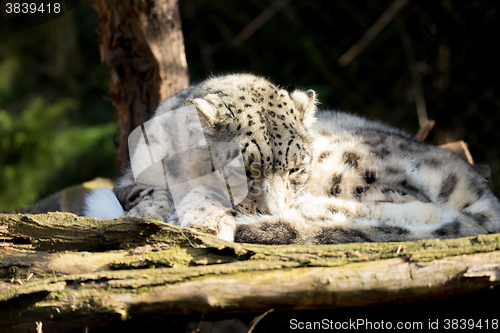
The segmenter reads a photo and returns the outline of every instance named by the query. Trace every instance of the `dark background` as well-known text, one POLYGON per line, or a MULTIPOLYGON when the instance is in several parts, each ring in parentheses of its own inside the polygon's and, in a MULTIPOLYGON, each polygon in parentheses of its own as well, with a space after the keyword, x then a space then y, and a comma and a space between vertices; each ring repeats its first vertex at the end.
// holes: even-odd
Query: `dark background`
MULTIPOLYGON (((496 128, 500 123, 499 64, 499 4, 495 1, 410 1, 367 47, 347 67, 339 67, 337 59, 361 38, 392 2, 380 0, 346 1, 291 0, 247 38, 235 44, 235 37, 272 4, 272 0, 240 0, 236 1, 180 0, 180 7, 191 82, 196 83, 211 74, 249 72, 261 75, 290 90, 297 88, 317 90, 321 108, 346 110, 399 127, 415 134, 419 127, 413 91, 414 84, 401 36, 405 33, 410 37, 417 69, 420 76, 429 119, 435 119, 437 124, 426 141, 437 144, 460 140, 466 141, 476 163, 490 164, 496 193, 500 193, 500 176, 498 172, 500 160, 500 130, 496 128)), ((69 12, 49 22, 27 30, 12 33, 2 6, 0 53, 0 209, 12 209, 31 203, 64 187, 91 179, 97 176, 116 178, 118 173, 112 146, 115 129, 112 104, 108 95, 108 70, 100 63, 96 30, 98 20, 89 0, 83 0, 69 12)))

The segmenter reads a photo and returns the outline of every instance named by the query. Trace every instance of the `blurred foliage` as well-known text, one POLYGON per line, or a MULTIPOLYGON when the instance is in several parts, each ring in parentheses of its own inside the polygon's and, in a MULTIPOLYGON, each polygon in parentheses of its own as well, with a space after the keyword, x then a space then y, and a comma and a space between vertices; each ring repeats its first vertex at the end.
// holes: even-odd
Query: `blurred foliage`
POLYGON ((83 3, 73 10, 59 18, 34 28, 13 34, 6 20, 0 21, 0 33, 2 37, 0 53, 0 209, 10 210, 36 201, 67 186, 91 179, 97 175, 116 177, 118 173, 112 145, 112 138, 116 127, 112 117, 113 111, 111 103, 103 98, 108 92, 108 73, 106 68, 100 64, 97 39, 95 33, 98 20, 90 5, 83 3))
MULTIPOLYGON (((315 0, 291 0, 247 38, 238 41, 237 35, 272 5, 284 0, 180 0, 180 6, 187 57, 192 84, 202 80, 208 75, 235 72, 250 72, 262 75, 290 90, 297 88, 317 90, 321 107, 346 110, 401 127, 414 134, 419 128, 410 69, 401 38, 402 31, 394 21, 390 22, 364 51, 344 68, 337 66, 337 59, 354 44, 391 4, 390 0, 337 1, 315 0)), ((113 110, 108 97, 108 75, 106 67, 100 64, 96 32, 98 22, 89 0, 83 0, 71 11, 58 19, 28 30, 12 34, 6 21, 1 22, 0 75, 0 178, 1 185, 0 208, 11 208, 34 201, 63 187, 99 176, 116 177, 118 173, 112 150, 113 110)), ((467 141, 476 163, 490 164, 498 195, 500 188, 500 131, 495 129, 500 122, 499 51, 496 46, 500 29, 500 2, 484 0, 460 1, 441 0, 437 1, 411 1, 397 14, 412 42, 417 68, 422 78, 423 91, 429 117, 437 123, 427 141, 437 144, 458 140, 467 141)))
POLYGON ((23 112, 20 116, 13 116, 4 110, 0 110, 0 146, 4 156, 9 158, 0 160, 0 182, 7 191, 1 191, 0 196, 0 202, 7 207, 18 207, 25 203, 34 201, 38 198, 38 194, 52 188, 51 184, 57 184, 56 189, 68 183, 79 182, 81 176, 88 172, 91 165, 85 158, 90 155, 99 168, 104 166, 99 161, 113 153, 111 140, 109 140, 115 129, 115 125, 111 123, 103 125, 83 127, 72 124, 67 120, 67 114, 73 110, 77 104, 76 100, 62 99, 56 103, 48 105, 44 103, 43 98, 35 98, 23 112))

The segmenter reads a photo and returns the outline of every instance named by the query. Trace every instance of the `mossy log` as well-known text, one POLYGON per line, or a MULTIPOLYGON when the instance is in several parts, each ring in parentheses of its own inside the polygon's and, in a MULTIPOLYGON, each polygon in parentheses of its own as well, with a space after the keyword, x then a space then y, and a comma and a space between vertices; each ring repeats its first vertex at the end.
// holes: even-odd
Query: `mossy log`
POLYGON ((274 309, 285 311, 354 307, 400 303, 442 298, 481 291, 496 286, 500 278, 500 235, 490 235, 444 240, 429 240, 395 243, 360 243, 314 246, 271 246, 231 243, 219 239, 199 230, 185 229, 163 223, 126 217, 107 221, 81 217, 68 213, 51 213, 39 215, 13 214, 0 215, 0 241, 4 241, 0 254, 0 332, 33 332, 36 322, 43 322, 46 327, 66 331, 76 327, 89 327, 136 317, 160 315, 170 316, 218 313, 223 314, 256 313, 274 309))

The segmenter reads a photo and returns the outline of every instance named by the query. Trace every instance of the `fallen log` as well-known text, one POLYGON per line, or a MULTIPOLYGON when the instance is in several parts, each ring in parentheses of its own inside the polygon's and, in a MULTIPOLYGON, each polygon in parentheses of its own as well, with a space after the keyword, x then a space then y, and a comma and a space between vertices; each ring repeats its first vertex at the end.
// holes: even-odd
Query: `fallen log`
POLYGON ((496 286, 500 278, 500 234, 443 240, 427 240, 393 243, 360 243, 314 246, 266 246, 227 242, 197 230, 185 229, 155 221, 146 221, 127 217, 106 221, 81 217, 68 213, 51 213, 37 215, 15 214, 0 215, 0 239, 5 239, 0 254, 0 332, 33 332, 36 322, 43 323, 45 328, 63 331, 77 328, 105 326, 139 318, 156 318, 208 314, 235 316, 247 313, 263 313, 272 308, 282 312, 332 308, 348 308, 413 302, 431 299, 440 299, 483 291, 496 286))

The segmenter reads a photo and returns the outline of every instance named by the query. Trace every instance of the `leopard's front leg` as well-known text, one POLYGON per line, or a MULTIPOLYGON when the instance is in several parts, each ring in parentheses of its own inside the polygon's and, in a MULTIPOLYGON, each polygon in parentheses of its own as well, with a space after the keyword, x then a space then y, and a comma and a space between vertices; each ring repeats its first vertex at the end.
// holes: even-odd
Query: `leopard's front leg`
POLYGON ((154 189, 137 187, 135 190, 127 192, 129 193, 125 200, 126 204, 125 206, 127 210, 126 216, 136 217, 151 220, 166 221, 171 216, 174 211, 174 206, 169 192, 165 189, 154 189))
POLYGON ((196 227, 200 226, 209 228, 217 233, 217 237, 229 241, 234 241, 235 227, 235 223, 234 212, 229 201, 206 186, 200 185, 189 192, 176 207, 176 214, 169 219, 169 223, 180 225, 182 227, 196 227))

